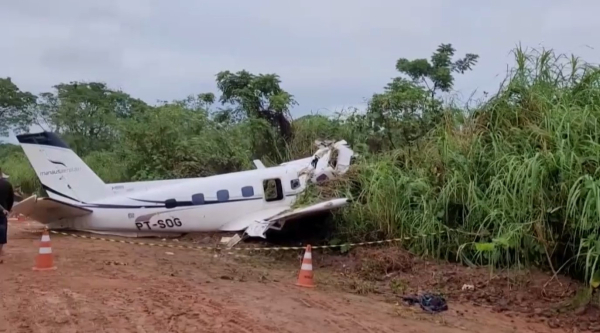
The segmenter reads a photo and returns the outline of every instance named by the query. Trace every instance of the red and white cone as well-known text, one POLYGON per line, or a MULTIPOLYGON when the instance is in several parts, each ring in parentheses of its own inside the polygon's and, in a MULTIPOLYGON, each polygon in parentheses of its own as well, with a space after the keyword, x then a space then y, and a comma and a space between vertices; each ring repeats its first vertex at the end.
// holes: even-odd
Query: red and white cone
POLYGON ((38 254, 36 258, 36 264, 32 269, 36 271, 40 271, 57 270, 56 266, 54 266, 52 250, 51 246, 50 237, 47 229, 45 229, 42 236, 41 240, 38 254))
POLYGON ((303 259, 301 267, 296 285, 303 287, 313 288, 315 287, 313 279, 312 259, 311 246, 307 245, 305 253, 303 259))

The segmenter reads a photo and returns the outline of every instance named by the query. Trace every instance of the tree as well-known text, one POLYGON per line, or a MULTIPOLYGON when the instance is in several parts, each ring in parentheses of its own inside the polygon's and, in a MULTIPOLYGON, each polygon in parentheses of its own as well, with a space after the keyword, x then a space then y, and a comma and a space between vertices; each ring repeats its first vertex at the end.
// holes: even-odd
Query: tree
POLYGON ((423 59, 410 60, 402 58, 397 61, 396 68, 399 72, 409 77, 410 79, 399 77, 393 79, 384 89, 384 93, 374 94, 369 103, 368 116, 372 130, 371 147, 377 150, 388 148, 396 148, 397 144, 406 145, 416 141, 441 121, 442 117, 442 102, 437 97, 437 92, 447 92, 452 89, 454 82, 453 73, 464 73, 476 64, 479 55, 471 54, 466 54, 464 58, 452 62, 455 51, 451 44, 441 44, 433 54, 430 61, 423 59), (373 142, 374 138, 379 138, 379 142, 373 142))
POLYGON ((91 152, 110 148, 118 139, 118 130, 117 126, 119 121, 132 118, 135 114, 146 111, 149 107, 142 101, 131 97, 126 93, 110 89, 104 83, 94 82, 72 82, 67 84, 61 84, 54 86, 56 93, 43 93, 33 118, 37 124, 46 129, 62 133, 78 154, 86 154, 91 152))
POLYGON ((28 92, 21 91, 12 81, 10 77, 5 78, 0 78, 0 136, 8 136, 8 130, 14 127, 17 127, 23 130, 27 129, 30 122, 28 115, 28 109, 35 105, 36 100, 36 96, 28 92))
POLYGON ((395 149, 397 143, 404 145, 409 144, 421 137, 428 128, 428 123, 433 123, 435 120, 431 122, 426 121, 432 112, 429 111, 437 107, 432 105, 427 92, 424 88, 402 78, 397 78, 391 83, 386 86, 384 93, 378 94, 374 94, 369 103, 369 115, 372 122, 373 130, 372 137, 378 137, 387 142, 386 147, 375 144, 380 147, 378 150, 383 148, 388 149, 395 149))
POLYGON ((212 93, 202 93, 197 96, 197 97, 200 102, 201 102, 201 106, 208 110, 213 103, 214 105, 215 99, 215 95, 212 93))
POLYGON ((409 60, 405 58, 401 58, 397 61, 396 68, 398 71, 408 76, 417 84, 421 84, 427 87, 433 100, 438 90, 446 93, 452 89, 454 82, 454 77, 452 73, 458 73, 462 74, 471 69, 477 63, 479 56, 475 54, 467 53, 464 58, 453 61, 452 60, 456 50, 452 46, 452 44, 440 44, 431 57, 431 61, 424 59, 409 60))
POLYGON ((287 92, 280 87, 281 82, 278 75, 274 74, 263 74, 255 75, 243 70, 236 73, 232 73, 228 71, 219 72, 216 79, 218 87, 222 93, 219 101, 223 104, 229 104, 231 107, 228 112, 231 113, 230 119, 240 120, 246 118, 256 118, 265 120, 272 126, 277 129, 281 137, 288 143, 292 136, 292 128, 289 119, 288 120, 290 107, 297 104, 292 95, 287 92))
POLYGON ((203 93, 196 95, 188 95, 185 99, 179 100, 175 100, 170 102, 166 101, 162 101, 160 105, 176 105, 188 110, 206 113, 214 102, 215 101, 215 97, 213 93, 203 93))
POLYGON ((236 171, 249 167, 250 161, 248 142, 248 132, 243 133, 234 128, 216 128, 209 118, 206 111, 186 107, 188 101, 174 101, 160 106, 149 112, 143 113, 123 123, 121 145, 124 151, 123 156, 127 156, 128 174, 131 179, 138 180, 181 178, 204 176, 236 171))

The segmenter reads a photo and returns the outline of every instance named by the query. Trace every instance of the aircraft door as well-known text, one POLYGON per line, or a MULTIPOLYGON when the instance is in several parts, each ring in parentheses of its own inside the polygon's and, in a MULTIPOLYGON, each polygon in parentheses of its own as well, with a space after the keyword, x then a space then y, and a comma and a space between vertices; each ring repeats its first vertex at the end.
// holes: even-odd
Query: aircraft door
POLYGON ((268 179, 263 180, 263 197, 266 202, 277 202, 283 200, 285 197, 281 180, 280 178, 274 178, 268 179))

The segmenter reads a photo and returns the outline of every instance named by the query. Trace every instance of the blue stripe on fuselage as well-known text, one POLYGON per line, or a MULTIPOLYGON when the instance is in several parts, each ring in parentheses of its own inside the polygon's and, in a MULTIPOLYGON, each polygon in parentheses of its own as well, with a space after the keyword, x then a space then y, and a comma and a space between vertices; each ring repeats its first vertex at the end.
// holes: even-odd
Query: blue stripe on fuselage
MULTIPOLYGON (((100 204, 86 203, 66 195, 42 184, 43 188, 48 191, 65 198, 80 203, 77 207, 110 209, 122 209, 135 208, 139 209, 144 208, 166 208, 164 201, 146 200, 131 198, 130 199, 155 205, 126 205, 104 204, 100 204)), ((176 206, 171 208, 181 207, 200 206, 212 204, 219 204, 235 202, 262 200, 264 197, 250 197, 246 198, 236 199, 226 201, 210 200, 205 200, 203 203, 195 204, 191 201, 176 201, 176 206)), ((286 197, 296 196, 295 192, 294 194, 286 194, 286 197)))

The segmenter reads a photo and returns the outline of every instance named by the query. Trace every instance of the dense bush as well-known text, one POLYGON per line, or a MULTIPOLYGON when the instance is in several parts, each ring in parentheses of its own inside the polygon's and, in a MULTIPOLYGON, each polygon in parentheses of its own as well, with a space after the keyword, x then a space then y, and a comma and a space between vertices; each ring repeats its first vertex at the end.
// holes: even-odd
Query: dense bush
POLYGON ((488 101, 479 107, 459 126, 451 113, 416 146, 410 146, 366 158, 359 166, 361 171, 352 173, 356 180, 342 184, 341 190, 351 191, 357 187, 359 203, 341 212, 340 229, 348 237, 359 239, 392 237, 444 231, 440 236, 421 239, 410 244, 414 249, 443 257, 456 258, 473 264, 532 264, 556 269, 567 267, 575 274, 584 274, 589 278, 596 269, 600 245, 598 237, 600 222, 600 126, 600 71, 575 59, 566 60, 551 53, 526 54, 517 49, 516 66, 502 89, 488 101))

